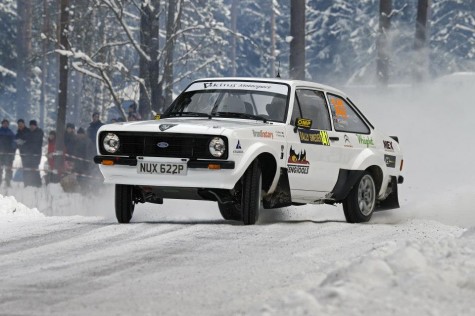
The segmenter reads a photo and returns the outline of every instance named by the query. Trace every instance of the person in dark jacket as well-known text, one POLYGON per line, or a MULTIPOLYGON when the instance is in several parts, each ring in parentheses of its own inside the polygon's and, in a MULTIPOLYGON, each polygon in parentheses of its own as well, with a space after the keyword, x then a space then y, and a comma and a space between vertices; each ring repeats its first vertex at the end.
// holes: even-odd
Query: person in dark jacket
POLYGON ((66 170, 72 170, 74 162, 74 149, 76 142, 76 134, 75 125, 72 123, 67 123, 66 128, 66 130, 64 136, 64 144, 65 162, 66 170))
POLYGON ((5 168, 5 183, 7 187, 10 187, 10 182, 12 178, 12 169, 15 151, 16 149, 15 139, 15 135, 9 127, 9 120, 5 119, 1 121, 0 134, 0 183, 1 185, 3 174, 3 168, 5 168))
POLYGON ((73 154, 73 152, 76 140, 76 136, 75 125, 72 123, 67 123, 66 128, 65 134, 64 135, 64 139, 65 153, 71 155, 73 154))
POLYGON ((30 131, 27 136, 25 144, 22 146, 26 146, 25 160, 23 158, 24 176, 24 182, 25 186, 32 186, 41 187, 42 182, 39 171, 39 165, 41 160, 43 139, 44 134, 41 128, 38 127, 36 120, 31 120, 29 124, 30 126, 30 131))
POLYGON ((135 102, 134 102, 129 106, 128 111, 128 121, 137 121, 141 120, 141 116, 140 115, 137 111, 137 106, 135 102))
POLYGON ((90 182, 91 171, 95 165, 93 161, 93 158, 95 154, 95 146, 86 134, 83 128, 79 128, 77 134, 76 141, 73 154, 76 158, 74 164, 74 171, 76 175, 79 186, 80 185, 81 189, 86 190, 90 182))
POLYGON ((87 135, 88 137, 94 145, 96 142, 96 137, 98 129, 104 124, 100 121, 98 112, 94 112, 92 117, 92 121, 87 129, 87 135))
POLYGON ((17 127, 17 132, 15 136, 15 141, 19 150, 21 158, 22 164, 22 168, 23 169, 19 170, 20 174, 23 174, 23 180, 25 184, 25 182, 24 171, 26 157, 28 154, 28 149, 25 145, 27 139, 30 131, 25 125, 25 123, 23 119, 18 119, 17 123, 18 129, 17 127))

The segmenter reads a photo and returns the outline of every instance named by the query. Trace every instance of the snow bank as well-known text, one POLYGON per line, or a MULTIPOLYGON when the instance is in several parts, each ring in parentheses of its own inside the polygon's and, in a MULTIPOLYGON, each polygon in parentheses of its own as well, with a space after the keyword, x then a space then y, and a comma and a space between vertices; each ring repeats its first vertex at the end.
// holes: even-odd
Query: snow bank
POLYGON ((473 301, 475 294, 475 228, 471 228, 459 237, 445 238, 439 241, 412 241, 385 256, 377 249, 357 260, 349 262, 327 274, 318 286, 304 291, 300 290, 287 295, 281 301, 261 309, 259 313, 270 315, 300 315, 304 314, 317 315, 378 315, 395 313, 402 315, 475 315, 475 307, 473 301))
POLYGON ((21 203, 17 202, 14 196, 6 196, 0 195, 0 218, 3 217, 41 217, 45 216, 35 208, 31 209, 21 203))
MULTIPOLYGON (((60 184, 49 184, 40 188, 32 187, 23 187, 22 183, 13 182, 11 188, 0 187, 0 194, 7 196, 11 196, 16 200, 31 208, 35 207, 42 213, 48 216, 71 216, 75 215, 88 216, 99 216, 110 217, 114 215, 113 208, 114 199, 113 188, 109 186, 102 185, 93 192, 88 195, 84 195, 79 193, 68 193, 64 192, 60 184)), ((2 204, 0 200, 0 208, 2 204)))

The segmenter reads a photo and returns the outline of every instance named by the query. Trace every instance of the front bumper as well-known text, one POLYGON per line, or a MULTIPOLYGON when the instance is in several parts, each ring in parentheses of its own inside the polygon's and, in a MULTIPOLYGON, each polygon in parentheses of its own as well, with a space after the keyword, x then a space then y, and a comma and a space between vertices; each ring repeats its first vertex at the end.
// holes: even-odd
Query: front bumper
MULTIPOLYGON (((235 161, 228 161, 206 160, 187 160, 187 168, 203 168, 208 169, 210 165, 218 166, 220 167, 216 169, 235 169, 235 161)), ((97 164, 105 164, 105 162, 109 162, 106 164, 114 165, 137 166, 137 158, 131 157, 104 156, 94 156, 94 162, 97 164)), ((165 160, 169 161, 169 158, 165 160)))
POLYGON ((99 164, 99 167, 106 183, 148 186, 191 188, 233 189, 240 176, 237 172, 234 161, 198 160, 193 160, 178 158, 151 158, 153 161, 167 163, 182 163, 186 161, 188 169, 186 175, 150 174, 142 174, 137 172, 137 158, 129 157, 99 156, 95 156, 94 161, 99 164))

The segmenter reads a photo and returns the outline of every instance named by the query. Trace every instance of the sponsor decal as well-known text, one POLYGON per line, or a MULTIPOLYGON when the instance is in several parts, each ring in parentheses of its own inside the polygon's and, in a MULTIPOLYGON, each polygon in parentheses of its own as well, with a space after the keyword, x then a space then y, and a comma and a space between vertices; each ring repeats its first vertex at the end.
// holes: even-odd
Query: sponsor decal
POLYGON ((390 168, 395 168, 396 166, 396 157, 391 155, 384 155, 384 158, 386 166, 390 168))
POLYGON ((392 141, 385 141, 383 140, 384 147, 386 151, 389 151, 394 152, 393 144, 392 141))
POLYGON ((315 144, 319 145, 330 146, 330 142, 328 134, 326 131, 303 130, 299 130, 299 136, 301 143, 315 144))
POLYGON ((306 160, 306 151, 304 150, 297 154, 297 153, 291 146, 290 150, 287 168, 288 166, 288 173, 303 174, 308 174, 309 169, 310 165, 309 161, 306 160))
POLYGON ((157 142, 157 147, 161 148, 165 148, 169 147, 169 144, 166 142, 159 142, 158 144, 157 142))
POLYGON ((252 130, 253 134, 254 137, 267 138, 272 138, 273 140, 273 133, 271 132, 261 130, 259 131, 252 130))
POLYGON ((296 121, 296 126, 303 128, 311 128, 312 124, 312 120, 304 118, 297 118, 296 121))
POLYGON ((357 134, 358 141, 359 143, 368 146, 366 147, 374 146, 374 142, 372 138, 369 136, 362 136, 357 134))
POLYGON ((178 124, 161 124, 160 126, 159 124, 159 129, 162 131, 164 131, 169 129, 177 125, 178 124))
POLYGON ((275 131, 276 136, 280 138, 285 138, 285 133, 282 131, 275 131))
POLYGON ((348 116, 346 108, 344 103, 342 99, 334 97, 330 97, 330 101, 333 106, 335 110, 335 116, 342 119, 343 120, 347 120, 348 118, 348 116))
POLYGON ((344 136, 344 147, 353 147, 353 146, 350 141, 349 137, 346 133, 344 136))
POLYGON ((234 150, 233 151, 234 154, 242 154, 245 152, 242 149, 240 142, 240 140, 238 140, 237 144, 234 150))
POLYGON ((283 95, 288 95, 288 86, 284 84, 274 83, 260 82, 256 82, 248 81, 250 82, 236 81, 210 81, 208 82, 198 82, 191 85, 186 91, 208 90, 211 89, 218 90, 222 89, 231 90, 246 90, 263 91, 275 93, 283 95))

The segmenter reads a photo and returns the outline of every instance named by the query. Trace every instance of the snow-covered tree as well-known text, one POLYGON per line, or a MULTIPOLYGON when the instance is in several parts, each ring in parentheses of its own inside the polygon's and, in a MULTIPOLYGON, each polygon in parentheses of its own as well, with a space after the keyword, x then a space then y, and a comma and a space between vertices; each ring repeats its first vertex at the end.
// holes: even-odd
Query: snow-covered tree
MULTIPOLYGON (((4 116, 8 113, 13 113, 14 105, 13 103, 16 90, 16 49, 15 45, 16 31, 16 0, 5 0, 0 3, 0 111, 1 111, 0 115, 4 116)), ((10 118, 14 118, 11 115, 10 118)))
POLYGON ((433 1, 432 8, 430 51, 431 63, 431 69, 436 75, 460 71, 475 71, 475 3, 473 0, 469 1, 457 0, 441 0, 439 1, 433 1))

